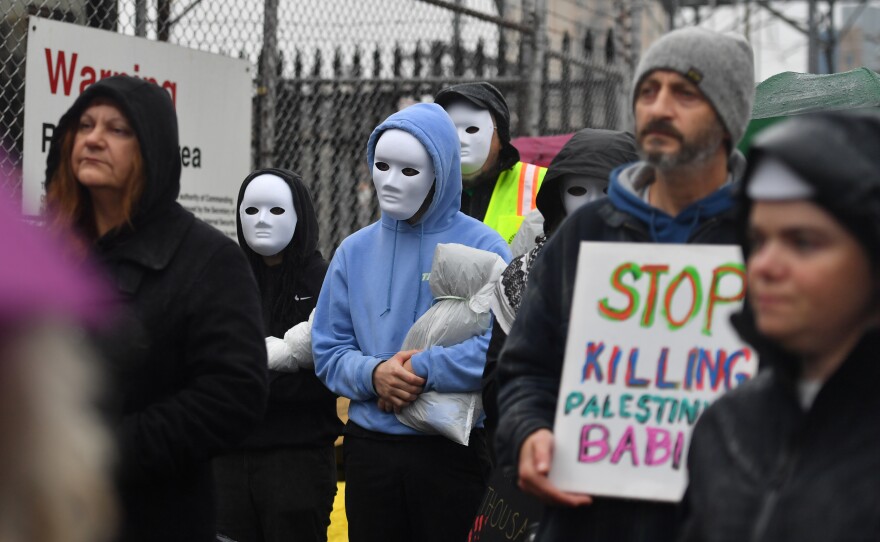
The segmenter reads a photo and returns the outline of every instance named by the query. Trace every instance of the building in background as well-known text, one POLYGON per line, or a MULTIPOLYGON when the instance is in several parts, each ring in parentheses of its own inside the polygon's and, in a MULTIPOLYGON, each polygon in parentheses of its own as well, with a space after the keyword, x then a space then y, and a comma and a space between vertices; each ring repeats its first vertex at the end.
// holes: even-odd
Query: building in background
MULTIPOLYGON (((873 6, 867 6, 846 35, 841 39, 838 50, 838 71, 847 71, 863 66, 875 71, 880 71, 880 8, 873 6)), ((847 20, 857 8, 856 6, 844 6, 842 10, 842 20, 847 20)))

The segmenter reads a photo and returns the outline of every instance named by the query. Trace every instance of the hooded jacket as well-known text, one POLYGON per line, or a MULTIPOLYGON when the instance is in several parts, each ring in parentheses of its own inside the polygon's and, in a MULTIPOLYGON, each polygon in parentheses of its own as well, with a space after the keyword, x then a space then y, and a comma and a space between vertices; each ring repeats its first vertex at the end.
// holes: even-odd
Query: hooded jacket
MULTIPOLYGON (((868 330, 836 371, 825 381, 808 410, 800 405, 797 389, 801 368, 799 358, 759 332, 749 303, 732 320, 741 337, 757 350, 762 369, 757 377, 718 399, 700 418, 694 430, 688 460, 690 483, 685 497, 683 541, 774 541, 877 540, 880 535, 880 395, 875 388, 880 376, 880 329, 868 330)), ((880 117, 874 114, 856 115, 833 113, 800 117, 770 128, 756 139, 749 156, 750 172, 766 155, 782 161, 815 191, 812 201, 830 214, 855 237, 871 260, 875 281, 880 267, 877 252, 880 235, 880 160, 875 150, 880 143, 880 117)), ((748 219, 752 203, 745 194, 751 175, 747 175, 740 197, 740 214, 737 227, 745 257, 749 256, 748 219)))
MULTIPOLYGON (((416 104, 392 115, 375 129, 369 139, 367 157, 371 170, 376 143, 383 132, 390 129, 399 129, 410 133, 424 145, 433 162, 435 174, 434 196, 422 218, 414 225, 393 219, 383 212, 379 221, 351 235, 340 244, 331 263, 320 294, 312 330, 313 350, 317 375, 333 392, 351 399, 349 416, 354 423, 369 430, 386 434, 415 435, 419 432, 400 423, 393 413, 380 412, 372 380, 373 372, 378 364, 399 352, 404 339, 411 326, 433 303, 428 281, 435 247, 439 243, 457 243, 494 252, 509 261, 510 253, 506 243, 491 228, 459 212, 461 193, 460 146, 454 125, 443 109, 435 104, 416 104)), ((460 392, 479 390, 489 336, 488 332, 451 347, 433 347, 413 356, 411 360, 415 373, 426 378, 425 391, 460 392)))
POLYGON ((62 135, 77 127, 82 112, 97 98, 111 99, 124 113, 137 136, 145 171, 144 189, 131 222, 105 234, 92 245, 92 255, 103 268, 115 290, 116 315, 113 327, 95 339, 109 370, 108 388, 117 394, 118 484, 123 514, 121 540, 211 541, 214 537, 213 483, 209 459, 239 443, 262 417, 267 393, 265 351, 257 285, 238 245, 176 204, 181 172, 176 114, 167 92, 156 85, 126 75, 104 79, 88 87, 62 117, 54 133, 48 158, 46 184, 50 187, 59 162, 62 135))
MULTIPOLYGON (((522 303, 502 353, 498 368, 500 418, 496 441, 501 464, 517 466, 522 442, 537 429, 553 428, 581 241, 636 242, 678 242, 712 244, 733 244, 735 239, 733 199, 728 187, 691 206, 692 212, 684 222, 676 227, 687 233, 683 236, 659 236, 659 215, 651 227, 652 208, 638 198, 633 180, 648 178, 649 167, 641 161, 612 171, 608 197, 587 204, 568 217, 544 246, 542 253, 532 267, 522 303), (730 202, 715 201, 716 197, 730 202), (708 199, 713 204, 703 206, 708 199)), ((606 498, 595 498, 591 506, 572 509, 548 507, 543 520, 541 534, 549 540, 585 540, 630 542, 673 539, 677 517, 674 504, 606 498)), ((742 165, 733 164, 732 180, 738 178, 735 171, 741 171, 742 165)))
MULTIPOLYGON (((239 245, 245 254, 255 275, 260 292, 265 336, 283 337, 288 330, 300 322, 306 321, 314 308, 327 270, 327 264, 318 249, 318 224, 310 192, 300 176, 292 171, 276 168, 265 168, 254 171, 245 178, 238 194, 236 210, 240 210, 246 189, 255 178, 265 174, 275 175, 283 180, 291 190, 297 222, 293 238, 284 250, 282 262, 276 266, 267 266, 262 257, 249 247, 244 237, 240 219, 236 219, 239 245)), ((292 373, 269 370, 270 388, 269 403, 264 420, 242 445, 243 449, 270 449, 284 447, 314 447, 331 445, 341 432, 342 424, 336 414, 336 396, 325 387, 311 370, 292 373)))
POLYGON ((645 202, 639 192, 653 181, 653 168, 644 162, 619 167, 612 172, 608 192, 609 198, 617 208, 629 214, 647 226, 652 241, 662 243, 686 243, 696 226, 705 220, 731 211, 734 206, 734 180, 742 178, 747 163, 740 151, 734 151, 729 158, 729 176, 727 184, 706 197, 692 204, 673 217, 645 202))
POLYGON ((463 192, 461 210, 467 215, 482 221, 485 217, 490 204, 497 179, 501 173, 513 167, 520 159, 519 151, 511 144, 510 125, 510 113, 508 105, 502 93, 494 86, 487 82, 474 82, 455 85, 443 89, 436 94, 434 102, 445 109, 455 102, 465 101, 479 108, 487 110, 492 114, 501 146, 496 164, 473 180, 470 187, 463 192))
POLYGON ((578 175, 607 181, 611 172, 619 167, 639 160, 635 148, 635 137, 628 132, 594 129, 584 129, 575 133, 551 162, 536 200, 536 206, 544 218, 544 233, 549 237, 558 227, 566 215, 561 190, 561 183, 565 175, 578 175))

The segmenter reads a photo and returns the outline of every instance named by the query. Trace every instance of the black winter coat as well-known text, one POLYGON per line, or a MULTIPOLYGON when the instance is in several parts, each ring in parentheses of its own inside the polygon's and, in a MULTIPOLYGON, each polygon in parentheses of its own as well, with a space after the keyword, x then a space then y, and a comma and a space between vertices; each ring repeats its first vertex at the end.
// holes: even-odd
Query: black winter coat
POLYGON ((96 97, 111 98, 128 118, 138 138, 146 174, 144 190, 132 222, 106 234, 94 244, 92 253, 115 287, 117 310, 113 326, 97 338, 98 348, 108 366, 108 386, 116 398, 114 414, 118 440, 117 477, 122 516, 121 541, 209 542, 215 538, 214 492, 210 458, 240 443, 263 415, 267 394, 266 356, 257 286, 247 262, 235 243, 176 204, 180 176, 176 116, 167 91, 141 80, 122 76, 105 79, 89 87, 62 118, 55 133, 47 164, 47 183, 51 183, 60 159, 60 139, 65 132, 76 128, 81 114, 96 97))
MULTIPOLYGON (((255 178, 265 174, 274 175, 282 179, 291 189, 294 207, 298 220, 293 238, 283 252, 283 260, 278 266, 268 267, 262 257, 248 246, 241 227, 241 221, 237 220, 239 244, 250 264, 260 289, 265 335, 282 338, 290 328, 308 319, 316 304, 328 266, 318 249, 318 223, 309 189, 299 175, 291 171, 277 168, 265 168, 253 172, 246 177, 240 188, 237 204, 239 209, 247 187, 255 178)), ((341 433, 343 425, 337 416, 336 397, 318 378, 313 370, 301 370, 294 373, 269 370, 270 390, 268 407, 263 421, 242 445, 242 449, 253 450, 330 447, 341 433)))
POLYGON ((880 395, 875 389, 880 376, 880 331, 867 334, 841 366, 821 388, 811 408, 804 413, 798 401, 793 372, 794 360, 781 353, 759 349, 762 366, 771 365, 756 378, 719 399, 699 420, 693 435, 688 461, 691 480, 685 500, 686 520, 682 540, 757 542, 866 541, 880 539, 880 395))
MULTIPOLYGON (((500 419, 496 441, 496 452, 501 464, 518 465, 520 447, 527 436, 541 428, 552 430, 561 375, 580 245, 581 241, 652 242, 646 224, 618 208, 609 199, 605 198, 586 205, 567 218, 546 244, 531 271, 523 302, 501 356, 498 370, 500 419)), ((592 505, 573 509, 550 507, 545 512, 539 540, 571 542, 581 540, 596 542, 660 541, 673 540, 677 523, 676 506, 672 504, 595 497, 592 505)), ((732 210, 703 220, 692 231, 689 243, 735 244, 734 215, 732 210)))

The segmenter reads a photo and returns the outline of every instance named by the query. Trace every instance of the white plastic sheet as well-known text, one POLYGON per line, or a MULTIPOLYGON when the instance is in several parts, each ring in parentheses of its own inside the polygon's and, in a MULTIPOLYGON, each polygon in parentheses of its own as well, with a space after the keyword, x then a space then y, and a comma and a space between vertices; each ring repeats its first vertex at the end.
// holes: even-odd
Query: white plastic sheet
MULTIPOLYGON (((485 332, 491 324, 490 303, 496 282, 506 267, 504 260, 496 254, 458 244, 438 244, 435 250, 429 284, 436 303, 415 322, 405 338, 401 350, 426 349, 432 346, 452 346, 485 332)), ((421 394, 418 399, 397 414, 398 421, 425 433, 442 435, 460 444, 467 445, 472 428, 482 412, 481 394, 477 392, 459 393, 444 393, 430 391, 421 394)))
POLYGON ((313 369, 314 362, 311 344, 311 331, 314 314, 314 309, 310 315, 308 320, 300 323, 289 329, 281 340, 272 336, 266 339, 269 358, 269 369, 286 372, 296 372, 302 369, 313 369))

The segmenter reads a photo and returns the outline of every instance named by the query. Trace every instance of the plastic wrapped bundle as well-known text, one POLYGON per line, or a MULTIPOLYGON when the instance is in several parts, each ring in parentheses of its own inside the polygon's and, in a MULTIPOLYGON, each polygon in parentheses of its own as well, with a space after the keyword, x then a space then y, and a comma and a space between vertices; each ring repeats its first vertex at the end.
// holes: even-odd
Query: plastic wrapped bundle
MULTIPOLYGON (((452 346, 485 332, 491 324, 490 303, 496 282, 506 267, 504 260, 496 254, 458 244, 438 244, 435 250, 429 284, 436 303, 412 325, 400 350, 426 349, 432 346, 452 346)), ((397 414, 398 420, 408 426, 425 433, 442 435, 460 444, 467 445, 472 428, 482 411, 480 392, 444 393, 430 391, 421 394, 418 399, 397 414)))
POLYGON ((310 315, 308 320, 300 323, 289 329, 282 339, 271 337, 266 338, 266 342, 269 361, 269 369, 285 372, 296 372, 302 369, 311 369, 315 366, 311 346, 311 331, 314 314, 314 309, 310 315))

